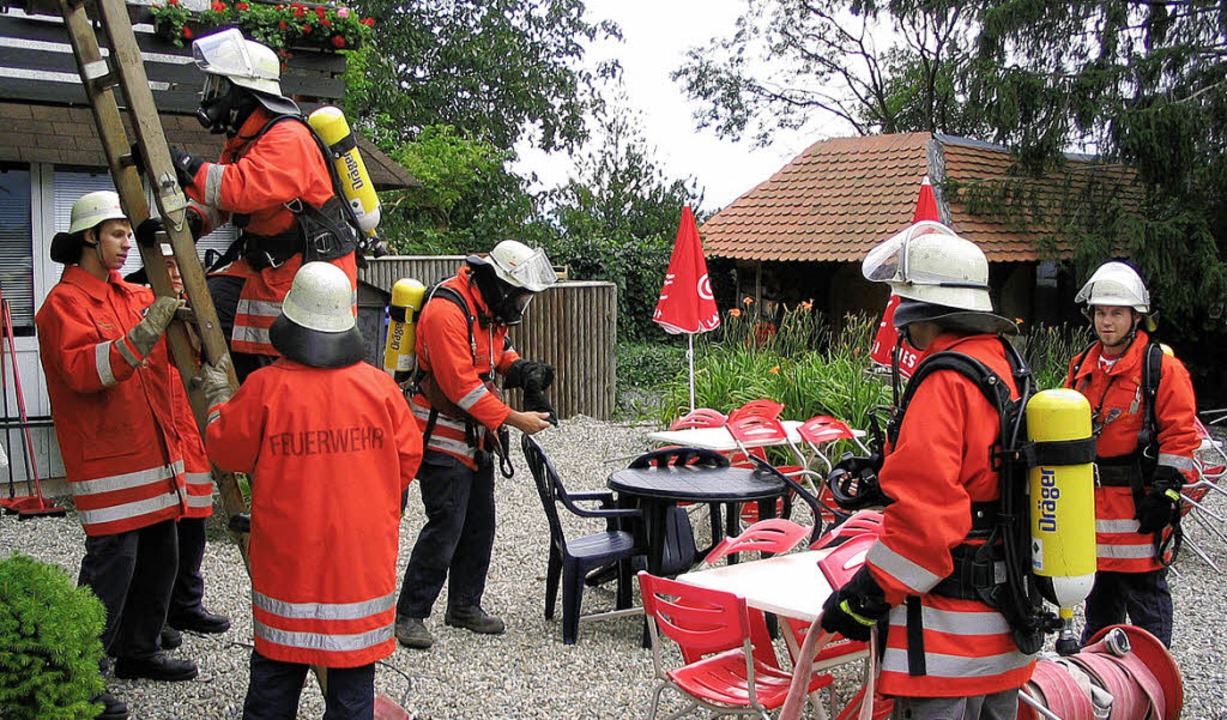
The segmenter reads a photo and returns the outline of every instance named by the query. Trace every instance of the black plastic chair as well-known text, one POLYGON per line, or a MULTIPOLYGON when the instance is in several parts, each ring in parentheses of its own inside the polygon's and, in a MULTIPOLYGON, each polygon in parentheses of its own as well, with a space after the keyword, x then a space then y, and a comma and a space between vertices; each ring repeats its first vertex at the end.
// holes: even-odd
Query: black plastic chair
POLYGON ((616 608, 622 611, 632 605, 632 558, 643 553, 629 524, 642 518, 640 510, 616 508, 612 492, 567 492, 559 475, 541 448, 531 437, 523 435, 522 449, 536 484, 550 528, 550 552, 548 564, 544 617, 548 620, 554 617, 560 577, 563 588, 563 644, 575 644, 577 640, 584 580, 589 572, 608 565, 617 564, 616 608), (606 531, 569 539, 565 537, 557 506, 558 502, 576 516, 606 520, 606 531), (577 502, 598 502, 599 507, 594 509, 582 507, 577 502))

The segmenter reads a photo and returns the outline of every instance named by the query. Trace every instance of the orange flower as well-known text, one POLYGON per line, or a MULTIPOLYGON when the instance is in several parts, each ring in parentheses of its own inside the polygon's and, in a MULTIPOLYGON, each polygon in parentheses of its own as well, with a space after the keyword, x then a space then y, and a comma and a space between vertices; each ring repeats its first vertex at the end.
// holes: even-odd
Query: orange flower
POLYGON ((780 367, 781 366, 777 365, 773 367, 768 371, 768 373, 774 375, 778 375, 780 371, 780 367))
POLYGON ((749 305, 753 304, 754 300, 751 296, 747 296, 742 299, 742 304, 749 306, 749 305))
POLYGON ((804 311, 808 311, 812 310, 813 304, 813 300, 807 300, 799 303, 799 309, 804 311))
POLYGON ((740 309, 733 308, 728 311, 729 317, 740 317, 741 313, 740 309))

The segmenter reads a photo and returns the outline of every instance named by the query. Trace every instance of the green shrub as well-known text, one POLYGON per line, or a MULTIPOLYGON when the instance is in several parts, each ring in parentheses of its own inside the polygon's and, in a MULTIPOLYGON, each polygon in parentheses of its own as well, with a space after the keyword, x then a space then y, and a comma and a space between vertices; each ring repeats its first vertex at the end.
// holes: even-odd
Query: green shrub
POLYGON ((14 555, 0 563, 0 669, 0 717, 10 720, 90 720, 102 711, 102 706, 89 700, 104 690, 99 665, 103 650, 99 638, 104 625, 105 611, 100 601, 86 588, 78 588, 61 568, 21 555, 14 555))
POLYGON ((1056 327, 1037 324, 1025 334, 1018 337, 1017 343, 1024 358, 1035 376, 1037 389, 1042 390, 1061 387, 1066 377, 1070 361, 1084 350, 1094 337, 1087 325, 1071 326, 1066 324, 1056 327))
POLYGON ((631 389, 649 390, 659 388, 679 374, 685 374, 687 370, 685 345, 667 342, 624 342, 617 345, 616 352, 618 393, 631 389))

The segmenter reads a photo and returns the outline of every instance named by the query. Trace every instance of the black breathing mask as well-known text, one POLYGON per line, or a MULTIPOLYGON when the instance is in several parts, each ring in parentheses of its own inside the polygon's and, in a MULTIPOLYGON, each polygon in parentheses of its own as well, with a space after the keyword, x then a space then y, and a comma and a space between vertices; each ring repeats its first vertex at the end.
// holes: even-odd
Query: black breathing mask
POLYGON ((196 112, 196 116, 201 125, 214 134, 226 133, 230 137, 234 137, 242 125, 259 104, 252 95, 223 76, 217 75, 207 75, 201 94, 200 106, 196 112))
POLYGON ((520 324, 523 319, 523 315, 534 294, 526 289, 513 286, 498 277, 491 262, 478 256, 469 256, 466 261, 470 268, 479 292, 490 311, 494 321, 499 324, 508 326, 520 324))

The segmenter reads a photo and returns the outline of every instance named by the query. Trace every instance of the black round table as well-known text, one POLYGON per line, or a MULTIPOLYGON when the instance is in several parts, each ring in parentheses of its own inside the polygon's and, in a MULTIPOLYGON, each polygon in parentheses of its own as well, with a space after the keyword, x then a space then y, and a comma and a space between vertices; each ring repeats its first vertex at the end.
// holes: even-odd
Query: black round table
MULTIPOLYGON (((661 468, 625 469, 611 473, 606 485, 618 494, 622 504, 635 504, 643 509, 649 572, 655 575, 670 575, 688 570, 689 560, 675 557, 677 548, 670 548, 668 526, 671 510, 680 502, 730 505, 734 508, 729 514, 731 524, 737 521, 736 505, 758 501, 761 518, 773 517, 775 513, 775 499, 786 494, 786 486, 783 480, 769 473, 741 467, 712 467, 669 466, 661 468)), ((736 533, 734 526, 728 532, 736 533)))

